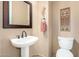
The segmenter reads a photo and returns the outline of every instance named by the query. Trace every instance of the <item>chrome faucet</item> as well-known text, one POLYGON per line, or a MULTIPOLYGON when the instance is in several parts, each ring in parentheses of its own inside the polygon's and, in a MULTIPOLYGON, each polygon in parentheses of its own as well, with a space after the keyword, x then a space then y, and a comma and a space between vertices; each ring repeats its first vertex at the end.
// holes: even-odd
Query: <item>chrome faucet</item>
POLYGON ((27 35, 26 31, 22 31, 22 33, 21 37, 23 38, 23 37, 27 37, 27 35), (24 35, 25 32, 25 36, 24 35))

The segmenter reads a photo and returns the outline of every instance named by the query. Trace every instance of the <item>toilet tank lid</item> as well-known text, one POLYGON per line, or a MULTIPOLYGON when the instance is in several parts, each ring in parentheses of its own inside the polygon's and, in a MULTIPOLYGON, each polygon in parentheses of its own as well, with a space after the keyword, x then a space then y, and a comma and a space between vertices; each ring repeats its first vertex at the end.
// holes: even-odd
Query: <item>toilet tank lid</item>
POLYGON ((74 40, 74 37, 66 37, 58 36, 58 39, 65 39, 74 40))

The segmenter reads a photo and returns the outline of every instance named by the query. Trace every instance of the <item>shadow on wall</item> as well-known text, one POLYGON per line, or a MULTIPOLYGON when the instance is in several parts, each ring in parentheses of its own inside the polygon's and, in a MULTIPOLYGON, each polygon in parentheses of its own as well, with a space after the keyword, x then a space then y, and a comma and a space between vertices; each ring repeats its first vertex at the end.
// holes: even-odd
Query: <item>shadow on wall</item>
POLYGON ((77 43, 75 39, 74 42, 72 50, 71 50, 74 56, 75 57, 79 57, 79 44, 78 41, 77 43))

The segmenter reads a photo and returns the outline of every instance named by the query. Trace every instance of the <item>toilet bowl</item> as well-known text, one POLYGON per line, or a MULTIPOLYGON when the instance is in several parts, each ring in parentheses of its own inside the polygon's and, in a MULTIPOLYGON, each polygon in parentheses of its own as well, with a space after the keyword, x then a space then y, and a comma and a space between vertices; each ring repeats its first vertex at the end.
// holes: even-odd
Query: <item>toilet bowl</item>
POLYGON ((58 49, 56 55, 56 57, 73 57, 73 56, 72 52, 66 49, 58 49))
POLYGON ((74 38, 72 37, 58 37, 58 41, 59 45, 60 48, 57 50, 56 57, 73 57, 73 55, 71 51, 70 50, 72 49, 74 38))

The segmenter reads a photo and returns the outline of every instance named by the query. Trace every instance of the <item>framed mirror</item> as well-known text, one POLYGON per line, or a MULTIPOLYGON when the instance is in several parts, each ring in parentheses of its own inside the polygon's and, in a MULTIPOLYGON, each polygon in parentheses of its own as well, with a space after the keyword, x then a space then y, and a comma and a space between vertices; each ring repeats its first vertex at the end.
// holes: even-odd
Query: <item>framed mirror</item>
POLYGON ((32 4, 28 1, 3 1, 3 28, 32 28, 32 4))

